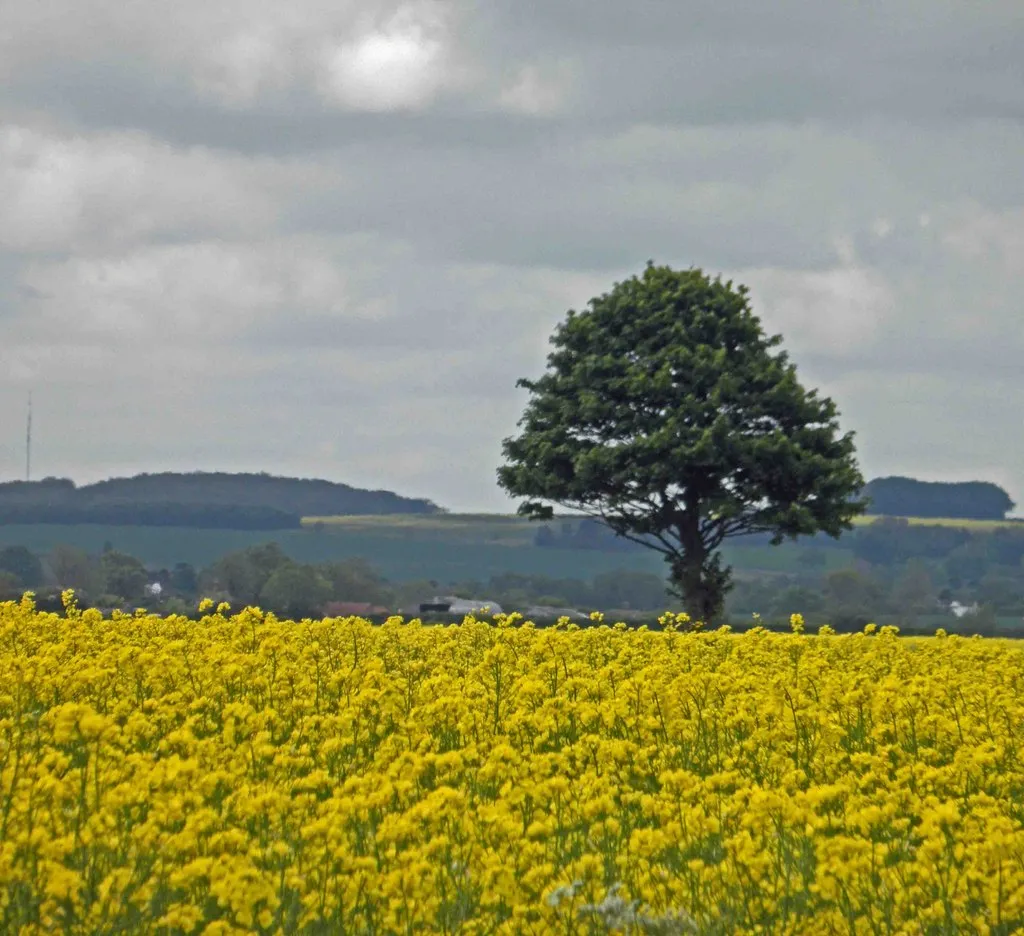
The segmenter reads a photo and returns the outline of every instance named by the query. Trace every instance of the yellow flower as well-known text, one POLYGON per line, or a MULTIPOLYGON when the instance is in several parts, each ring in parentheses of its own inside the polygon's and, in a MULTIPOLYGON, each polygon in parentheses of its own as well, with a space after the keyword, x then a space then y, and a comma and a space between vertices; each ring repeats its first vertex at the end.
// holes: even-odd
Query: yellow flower
POLYGON ((892 628, 812 640, 757 628, 745 634, 675 629, 684 616, 662 615, 663 631, 607 627, 544 629, 507 618, 434 628, 393 618, 381 627, 356 617, 285 624, 252 608, 203 618, 41 613, 30 602, 0 603, 0 876, 0 914, 11 933, 88 935, 141 930, 223 934, 284 932, 547 933, 581 929, 690 932, 983 932, 1024 930, 1024 825, 1017 806, 1024 783, 1016 726, 1024 723, 1024 648, 1013 641, 902 637, 892 628))

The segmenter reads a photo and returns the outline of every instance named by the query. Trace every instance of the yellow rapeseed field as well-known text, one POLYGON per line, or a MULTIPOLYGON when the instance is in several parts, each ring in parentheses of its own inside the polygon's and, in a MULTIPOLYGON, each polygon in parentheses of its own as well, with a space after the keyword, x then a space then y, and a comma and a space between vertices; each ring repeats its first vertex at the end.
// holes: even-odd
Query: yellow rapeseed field
POLYGON ((662 632, 611 627, 540 629, 509 618, 434 628, 395 618, 379 627, 357 618, 290 623, 256 611, 208 610, 203 620, 76 611, 70 596, 68 617, 36 612, 30 599, 0 605, 0 932, 7 934, 716 933, 811 934, 1012 933, 1024 924, 1024 650, 1011 642, 943 636, 903 640, 890 627, 859 635, 803 634, 798 615, 789 634, 687 633, 671 618, 662 632))

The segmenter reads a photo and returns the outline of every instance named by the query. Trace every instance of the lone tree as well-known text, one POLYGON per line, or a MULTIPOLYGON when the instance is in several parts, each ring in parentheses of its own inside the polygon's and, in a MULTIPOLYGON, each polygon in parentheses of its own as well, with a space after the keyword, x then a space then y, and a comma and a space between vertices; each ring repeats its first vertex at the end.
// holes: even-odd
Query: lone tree
POLYGON ((585 312, 571 310, 552 336, 547 371, 537 380, 519 379, 518 384, 532 393, 519 424, 521 435, 503 441, 506 463, 498 469, 498 482, 511 496, 529 498, 517 508, 520 515, 550 520, 555 505, 599 518, 618 535, 663 553, 670 566, 670 587, 697 619, 708 622, 721 612, 732 573, 722 562, 719 548, 726 538, 757 532, 772 534, 772 544, 822 531, 836 538, 866 506, 857 496, 864 483, 855 460, 852 432, 840 436, 835 403, 800 385, 778 336, 768 337, 750 308, 747 289, 694 270, 678 271, 649 262, 642 275, 616 284, 610 292, 590 301, 585 312))

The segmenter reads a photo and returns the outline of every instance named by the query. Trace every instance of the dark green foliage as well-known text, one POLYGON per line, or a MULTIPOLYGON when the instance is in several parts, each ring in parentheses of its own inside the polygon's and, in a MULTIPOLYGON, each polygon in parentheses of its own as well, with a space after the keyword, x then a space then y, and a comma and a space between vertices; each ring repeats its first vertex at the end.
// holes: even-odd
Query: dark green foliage
POLYGON ((673 587, 696 616, 708 621, 720 612, 731 577, 718 549, 728 537, 767 532, 774 542, 822 531, 836 538, 863 508, 855 496, 864 485, 855 461, 852 434, 840 435, 835 404, 802 387, 785 352, 775 351, 782 338, 766 336, 749 306, 746 290, 693 269, 681 272, 649 263, 642 275, 617 284, 610 292, 592 300, 586 312, 571 310, 553 334, 547 372, 537 380, 519 380, 531 395, 520 423, 522 434, 503 443, 507 463, 498 469, 499 484, 513 496, 525 498, 520 514, 550 520, 554 504, 598 518, 617 534, 661 552, 668 563, 673 587))
POLYGON ((769 606, 774 614, 781 619, 785 619, 795 612, 804 615, 818 612, 822 609, 824 601, 821 589, 798 585, 790 585, 781 590, 773 597, 769 606))
POLYGON ((972 538, 971 532, 963 528, 950 526, 910 524, 907 520, 894 517, 884 517, 866 526, 858 528, 844 538, 844 542, 852 549, 856 557, 876 565, 890 565, 904 562, 911 558, 943 558, 972 538))
POLYGON ((965 586, 974 587, 978 585, 991 564, 987 542, 981 537, 973 537, 950 553, 945 560, 944 569, 948 582, 955 590, 965 586))
POLYGON ((592 596, 589 606, 595 609, 614 609, 665 610, 671 602, 667 592, 667 584, 663 577, 645 572, 624 571, 606 572, 595 577, 591 586, 592 596))
POLYGON ((263 588, 275 571, 292 562, 277 543, 265 543, 223 556, 204 573, 201 584, 206 588, 226 591, 237 605, 258 606, 263 588))
POLYGON ((92 596, 98 594, 103 588, 102 575, 97 558, 91 557, 85 550, 59 542, 51 550, 47 558, 57 584, 61 589, 68 588, 92 596))
POLYGON ((0 523, 106 524, 172 526, 224 529, 285 529, 298 527, 302 516, 348 514, 434 514, 441 510, 429 500, 405 498, 388 491, 368 491, 324 480, 284 478, 263 474, 194 473, 145 474, 76 487, 71 480, 50 478, 37 482, 11 482, 0 484, 0 523))
POLYGON ((142 599, 148 576, 144 565, 136 557, 114 550, 110 550, 103 553, 100 559, 100 569, 104 591, 108 594, 128 602, 136 602, 142 599))
POLYGON ((373 605, 386 605, 393 599, 392 591, 389 585, 364 558, 355 558, 322 564, 316 569, 330 587, 329 597, 335 601, 361 602, 373 605))
POLYGON ((953 518, 985 520, 1001 520, 1015 506, 1007 492, 996 484, 978 481, 957 483, 941 482, 927 482, 905 477, 885 477, 871 480, 861 494, 870 501, 866 513, 903 517, 953 518))
POLYGON ((195 568, 191 564, 179 561, 170 572, 168 583, 171 588, 180 595, 191 597, 197 596, 198 590, 198 575, 195 568))
POLYGON ((635 552, 643 549, 645 545, 615 534, 607 524, 588 517, 574 522, 563 522, 561 531, 557 533, 549 526, 545 524, 539 528, 534 539, 534 544, 543 548, 598 550, 608 552, 635 552))
POLYGON ((988 541, 988 551, 994 562, 1008 566, 1020 566, 1024 558, 1024 526, 1020 529, 1000 529, 993 531, 988 541))
POLYGON ((0 572, 5 572, 9 574, 16 585, 21 588, 32 589, 42 584, 44 579, 43 568, 39 558, 27 548, 15 545, 0 549, 0 572))
POLYGON ((859 628, 870 622, 875 621, 878 616, 883 590, 879 583, 872 577, 854 569, 848 569, 829 573, 824 580, 824 603, 830 622, 834 621, 838 626, 859 628))
POLYGON ((260 590, 258 602, 263 609, 294 619, 299 619, 318 616, 322 611, 323 606, 331 597, 331 584, 312 566, 287 562, 275 569, 260 590))

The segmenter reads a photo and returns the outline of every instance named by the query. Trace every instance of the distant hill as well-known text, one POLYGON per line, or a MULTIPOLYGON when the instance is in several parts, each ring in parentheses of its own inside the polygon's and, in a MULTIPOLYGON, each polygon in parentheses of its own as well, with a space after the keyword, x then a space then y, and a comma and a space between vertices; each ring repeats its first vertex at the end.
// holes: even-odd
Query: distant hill
POLYGON ((867 514, 924 518, 955 518, 977 520, 1003 520, 1015 505, 1007 492, 997 485, 989 482, 927 482, 905 477, 896 476, 873 479, 862 489, 862 495, 870 499, 867 514))
POLYGON ((430 500, 403 497, 390 491, 361 489, 328 480, 278 477, 263 473, 166 473, 112 479, 78 487, 70 479, 48 478, 38 482, 0 482, 0 523, 11 524, 51 523, 60 524, 92 523, 155 526, 180 526, 231 529, 282 529, 298 527, 303 516, 405 514, 436 514, 444 511, 430 500))

